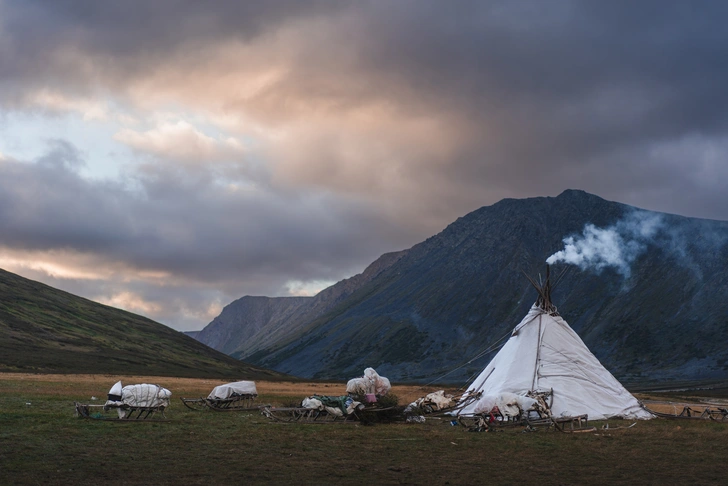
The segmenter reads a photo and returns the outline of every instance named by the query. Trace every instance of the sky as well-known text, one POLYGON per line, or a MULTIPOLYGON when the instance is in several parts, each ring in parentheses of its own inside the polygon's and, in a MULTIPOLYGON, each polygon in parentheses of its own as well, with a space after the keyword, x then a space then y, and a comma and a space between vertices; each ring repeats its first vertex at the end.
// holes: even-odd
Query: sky
POLYGON ((266 1, 128 0, 123 2, 0 0, 0 268, 96 301, 138 313, 182 331, 201 329, 232 301, 245 295, 308 295, 361 271, 383 253, 410 248, 469 212, 502 199, 557 195, 566 189, 578 189, 644 209, 728 221, 728 28, 728 3, 669 1, 388 1, 266 1))

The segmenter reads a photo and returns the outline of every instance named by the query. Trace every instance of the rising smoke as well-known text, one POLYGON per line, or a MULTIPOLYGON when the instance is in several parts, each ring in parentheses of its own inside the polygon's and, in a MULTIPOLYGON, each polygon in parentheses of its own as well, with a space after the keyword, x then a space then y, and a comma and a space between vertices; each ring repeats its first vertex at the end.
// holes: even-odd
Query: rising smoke
POLYGON ((612 267, 626 278, 630 276, 631 265, 646 249, 648 244, 656 235, 663 225, 662 215, 641 211, 634 211, 613 225, 606 228, 598 228, 592 224, 586 224, 581 235, 567 237, 563 239, 565 245, 564 249, 553 254, 545 261, 549 264, 560 262, 577 265, 583 270, 589 269, 598 273, 607 267, 612 267))

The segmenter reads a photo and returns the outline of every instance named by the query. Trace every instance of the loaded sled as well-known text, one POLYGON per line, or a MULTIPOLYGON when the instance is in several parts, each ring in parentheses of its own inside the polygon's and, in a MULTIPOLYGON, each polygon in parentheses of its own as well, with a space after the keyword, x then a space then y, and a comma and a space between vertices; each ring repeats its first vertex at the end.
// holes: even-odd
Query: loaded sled
POLYGON ((433 417, 449 415, 456 415, 460 410, 480 399, 481 393, 465 393, 457 396, 445 393, 443 389, 429 394, 416 400, 408 405, 404 410, 405 416, 416 416, 420 415, 433 417))
POLYGON ((298 407, 272 407, 268 406, 261 408, 261 413, 270 419, 282 422, 296 422, 313 423, 354 422, 358 421, 357 410, 364 408, 362 404, 347 396, 324 396, 314 395, 304 399, 298 407))
POLYGON ((88 419, 114 421, 165 421, 166 417, 164 413, 170 404, 171 392, 167 389, 155 384, 142 384, 122 386, 119 380, 109 392, 107 401, 103 405, 75 403, 75 416, 88 419))
POLYGON ((252 411, 259 410, 260 407, 254 403, 258 395, 255 382, 251 381, 240 381, 217 386, 214 388, 206 398, 181 398, 181 400, 186 407, 192 410, 200 411, 209 409, 215 411, 252 411))
POLYGON ((377 401, 369 402, 362 402, 349 395, 341 396, 324 396, 314 395, 304 399, 298 407, 275 407, 267 406, 261 407, 261 413, 272 420, 283 422, 318 423, 372 423, 377 415, 395 411, 395 407, 384 405, 377 401))
POLYGON ((587 414, 571 416, 553 416, 551 409, 553 401, 553 390, 543 392, 530 392, 525 396, 507 393, 489 396, 481 396, 476 403, 472 413, 457 415, 456 422, 472 431, 481 432, 506 427, 520 426, 524 427, 529 431, 535 431, 541 429, 553 429, 567 433, 590 432, 596 431, 595 427, 589 426, 587 414))
MULTIPOLYGON (((270 419, 283 422, 324 423, 355 423, 359 422, 368 423, 375 421, 375 417, 389 418, 388 413, 395 412, 395 406, 389 406, 390 400, 383 400, 392 387, 387 378, 381 376, 372 368, 367 368, 362 377, 351 379, 347 384, 347 395, 341 396, 326 396, 314 395, 303 399, 300 405, 295 407, 273 407, 269 406, 261 407, 261 413, 270 419)), ((393 404, 396 405, 396 397, 393 404)))

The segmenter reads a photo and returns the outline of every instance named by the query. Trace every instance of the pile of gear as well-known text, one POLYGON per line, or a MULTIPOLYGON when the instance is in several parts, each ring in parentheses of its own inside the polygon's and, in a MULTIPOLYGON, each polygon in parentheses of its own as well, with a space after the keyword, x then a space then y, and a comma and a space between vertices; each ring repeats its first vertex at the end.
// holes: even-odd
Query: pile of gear
POLYGON ((354 378, 348 381, 346 391, 351 396, 357 396, 364 397, 368 400, 372 400, 372 397, 384 397, 391 389, 391 384, 388 378, 380 376, 373 368, 370 367, 365 369, 363 377, 354 378))
POLYGON ((282 408, 266 406, 261 408, 261 413, 272 419, 288 422, 327 422, 364 421, 367 413, 390 409, 380 405, 379 400, 387 395, 392 388, 389 379, 381 376, 372 368, 366 368, 363 376, 349 380, 347 387, 347 395, 339 396, 328 396, 314 395, 304 398, 299 406, 282 408))

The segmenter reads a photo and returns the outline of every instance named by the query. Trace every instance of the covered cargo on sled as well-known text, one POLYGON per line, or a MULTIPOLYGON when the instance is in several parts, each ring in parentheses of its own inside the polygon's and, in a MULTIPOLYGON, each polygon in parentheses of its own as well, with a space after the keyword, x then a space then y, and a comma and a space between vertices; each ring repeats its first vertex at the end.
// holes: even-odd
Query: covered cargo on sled
POLYGON ((109 390, 107 401, 102 405, 75 403, 76 414, 80 417, 102 420, 121 420, 132 421, 152 419, 162 420, 166 419, 164 412, 170 405, 171 392, 167 389, 155 384, 140 384, 123 386, 120 380, 109 390), (116 416, 104 414, 110 411, 116 411, 116 416))
POLYGON ((254 403, 258 395, 256 386, 254 381, 239 381, 216 386, 206 398, 181 398, 182 402, 189 408, 193 410, 199 410, 210 409, 216 411, 248 411, 259 409, 254 403))

